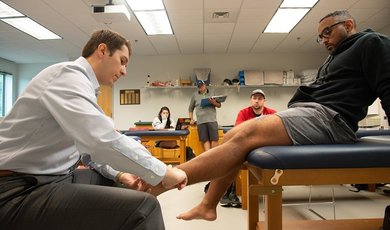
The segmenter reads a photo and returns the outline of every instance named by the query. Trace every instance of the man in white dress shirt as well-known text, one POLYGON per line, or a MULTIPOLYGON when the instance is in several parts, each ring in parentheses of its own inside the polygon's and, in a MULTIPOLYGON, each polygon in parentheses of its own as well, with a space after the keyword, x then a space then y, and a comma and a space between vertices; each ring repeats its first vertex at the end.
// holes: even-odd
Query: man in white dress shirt
POLYGON ((82 51, 82 57, 72 62, 64 62, 50 66, 34 77, 18 99, 10 112, 0 124, 0 227, 6 229, 98 229, 165 229, 159 204, 155 197, 143 191, 148 191, 149 187, 160 184, 165 187, 176 187, 180 189, 185 186, 187 178, 184 172, 176 168, 169 167, 155 158, 138 142, 115 131, 114 125, 111 119, 105 115, 97 103, 97 95, 99 91, 99 85, 111 85, 126 73, 126 68, 131 52, 130 43, 118 34, 108 30, 101 30, 94 32, 82 51), (87 162, 91 163, 89 157, 100 164, 89 164, 97 170, 75 169, 83 153, 87 162), (133 189, 115 187, 118 183, 133 189))

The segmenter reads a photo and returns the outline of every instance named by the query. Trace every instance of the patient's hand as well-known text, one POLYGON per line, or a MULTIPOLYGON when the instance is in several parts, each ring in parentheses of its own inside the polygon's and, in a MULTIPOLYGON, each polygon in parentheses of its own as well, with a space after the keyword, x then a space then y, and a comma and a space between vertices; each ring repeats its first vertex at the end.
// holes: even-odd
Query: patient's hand
POLYGON ((151 189, 150 185, 145 182, 139 177, 135 175, 128 173, 124 173, 118 178, 118 182, 119 182, 129 188, 135 190, 139 191, 150 192, 151 190, 151 189))
POLYGON ((166 174, 161 183, 164 188, 169 189, 173 188, 174 187, 178 188, 180 190, 186 186, 187 182, 187 177, 186 173, 182 170, 177 168, 174 168, 170 165, 168 165, 166 174))

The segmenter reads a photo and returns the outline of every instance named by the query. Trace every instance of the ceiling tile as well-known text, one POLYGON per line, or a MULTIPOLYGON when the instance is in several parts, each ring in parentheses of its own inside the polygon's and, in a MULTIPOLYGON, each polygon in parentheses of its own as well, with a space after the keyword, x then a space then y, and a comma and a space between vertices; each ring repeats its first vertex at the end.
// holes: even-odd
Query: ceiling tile
MULTIPOLYGON (((324 48, 315 42, 317 31, 318 21, 327 14, 335 10, 346 9, 356 18, 359 30, 369 27, 390 36, 390 0, 320 0, 308 13, 289 34, 261 34, 265 27, 283 0, 163 0, 172 24, 174 36, 147 36, 132 12, 130 21, 118 21, 106 24, 98 21, 92 13, 92 5, 106 5, 109 0, 35 0, 31 1, 21 0, 7 0, 6 2, 39 23, 60 35, 64 39, 55 41, 39 41, 0 21, 0 57, 17 63, 50 62, 58 60, 67 60, 79 55, 83 46, 93 31, 100 29, 111 29, 120 33, 132 42, 133 55, 186 54, 238 53, 275 52, 325 52, 324 48), (212 13, 216 11, 228 11, 231 17, 227 19, 212 19, 212 13)), ((113 0, 113 4, 125 4, 125 0, 113 0)))

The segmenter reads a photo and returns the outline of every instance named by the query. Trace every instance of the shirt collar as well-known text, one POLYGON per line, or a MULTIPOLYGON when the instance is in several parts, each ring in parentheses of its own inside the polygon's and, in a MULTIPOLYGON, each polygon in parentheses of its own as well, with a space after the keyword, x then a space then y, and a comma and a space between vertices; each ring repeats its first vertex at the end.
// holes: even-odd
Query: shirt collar
POLYGON ((85 68, 85 71, 86 69, 88 79, 90 80, 95 90, 95 95, 98 96, 100 88, 100 86, 94 71, 93 71, 92 67, 87 60, 83 57, 80 57, 74 61, 78 64, 85 68))
POLYGON ((209 93, 209 91, 206 87, 206 91, 202 93, 199 89, 198 91, 198 94, 205 95, 209 93))

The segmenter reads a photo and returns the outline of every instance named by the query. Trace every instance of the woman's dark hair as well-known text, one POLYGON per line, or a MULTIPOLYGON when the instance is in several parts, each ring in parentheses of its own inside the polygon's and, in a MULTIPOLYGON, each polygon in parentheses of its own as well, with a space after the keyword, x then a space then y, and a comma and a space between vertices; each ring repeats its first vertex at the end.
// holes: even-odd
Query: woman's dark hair
POLYGON ((170 116, 171 114, 169 108, 165 106, 163 106, 160 110, 158 114, 158 117, 161 122, 162 122, 162 119, 161 114, 163 111, 164 110, 168 111, 168 116, 167 121, 165 127, 165 128, 169 129, 167 128, 172 128, 170 127, 171 125, 171 121, 170 116))

